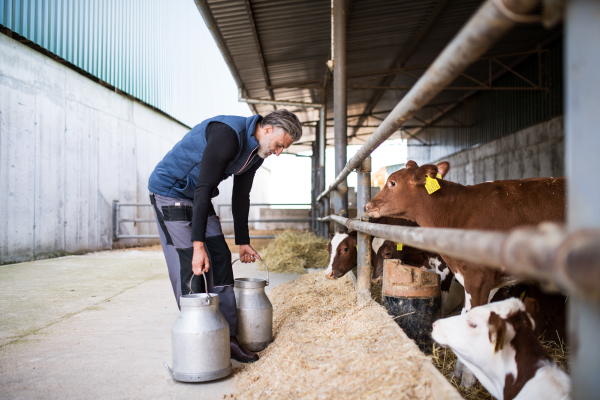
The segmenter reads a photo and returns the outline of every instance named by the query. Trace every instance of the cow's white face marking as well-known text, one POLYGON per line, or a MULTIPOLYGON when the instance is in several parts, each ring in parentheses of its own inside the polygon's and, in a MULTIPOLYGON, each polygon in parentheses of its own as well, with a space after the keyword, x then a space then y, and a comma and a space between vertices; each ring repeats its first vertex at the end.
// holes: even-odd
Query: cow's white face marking
POLYGON ((348 234, 339 232, 332 238, 331 243, 331 249, 330 262, 326 271, 325 270, 325 275, 328 276, 332 273, 332 269, 334 260, 337 253, 337 249, 340 244, 343 240, 349 236, 348 234))
POLYGON ((440 282, 444 282, 450 271, 451 270, 447 267, 445 270, 441 271, 439 267, 442 265, 442 261, 440 260, 436 257, 430 257, 429 260, 429 264, 434 271, 440 276, 440 282))
POLYGON ((490 303, 495 295, 498 291, 501 288, 495 288, 491 290, 489 295, 488 298, 488 303, 490 303))
POLYGON ((520 311, 524 311, 524 305, 517 299, 512 298, 504 301, 477 307, 462 315, 438 320, 433 324, 432 338, 442 346, 451 348, 468 369, 472 371, 489 392, 496 398, 502 398, 506 374, 512 374, 516 379, 518 375, 516 360, 516 351, 510 343, 515 335, 515 328, 509 323, 505 324, 504 347, 498 352, 494 351, 495 343, 490 340, 489 320, 492 311, 496 313, 500 318, 505 319, 510 314, 520 311))
POLYGON ((376 255, 378 252, 378 251, 385 241, 387 239, 385 239, 374 237, 372 241, 372 247, 376 255))

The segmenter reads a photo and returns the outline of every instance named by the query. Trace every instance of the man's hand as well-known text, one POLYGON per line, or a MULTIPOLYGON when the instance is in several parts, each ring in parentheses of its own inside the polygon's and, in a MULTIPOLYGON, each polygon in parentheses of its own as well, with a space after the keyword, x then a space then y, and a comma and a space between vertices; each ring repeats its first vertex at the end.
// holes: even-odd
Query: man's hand
POLYGON ((256 258, 257 259, 262 260, 259 254, 249 245, 240 245, 239 248, 239 256, 242 263, 247 263, 254 262, 256 258))
POLYGON ((204 242, 194 241, 193 244, 194 249, 192 263, 192 267, 194 275, 200 275, 205 272, 207 272, 210 268, 210 261, 208 255, 204 246, 204 242))

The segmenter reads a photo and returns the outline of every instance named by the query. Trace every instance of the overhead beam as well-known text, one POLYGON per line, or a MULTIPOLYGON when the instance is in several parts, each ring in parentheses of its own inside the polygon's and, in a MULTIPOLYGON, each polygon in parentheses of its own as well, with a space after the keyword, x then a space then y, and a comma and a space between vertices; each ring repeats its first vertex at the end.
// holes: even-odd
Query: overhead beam
MULTIPOLYGON (((428 18, 410 44, 399 53, 391 67, 392 68, 402 68, 411 55, 421 42, 448 2, 448 0, 439 0, 433 11, 429 14, 428 18)), ((370 114, 382 98, 386 90, 378 90, 371 99, 363 110, 363 114, 370 114)), ((381 86, 388 86, 394 81, 394 76, 392 75, 383 79, 381 86)), ((360 125, 364 123, 367 117, 361 117, 357 124, 360 125)), ((357 133, 358 129, 356 127, 351 136, 353 136, 357 133)))
MULTIPOLYGON (((245 0, 245 5, 255 44, 257 50, 257 54, 260 62, 264 80, 265 82, 265 86, 269 87, 271 84, 269 76, 264 59, 262 48, 260 43, 254 18, 251 3, 250 5, 250 0, 245 0)), ((275 100, 274 93, 272 89, 267 89, 271 100, 275 100)), ((272 107, 276 110, 276 105, 272 107)))

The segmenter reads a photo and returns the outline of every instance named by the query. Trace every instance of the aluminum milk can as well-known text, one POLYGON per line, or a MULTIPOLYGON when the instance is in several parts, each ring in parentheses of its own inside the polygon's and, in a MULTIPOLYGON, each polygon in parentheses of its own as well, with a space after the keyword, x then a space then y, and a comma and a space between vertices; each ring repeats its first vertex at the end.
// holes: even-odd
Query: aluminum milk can
MULTIPOLYGON (((219 309, 219 296, 215 294, 203 293, 193 294, 190 281, 190 294, 181 296, 180 300, 181 312, 172 329, 172 359, 173 365, 172 370, 163 362, 173 379, 183 382, 202 382, 222 378, 232 373, 232 368, 230 354, 230 343, 229 326, 219 309)), ((203 273, 206 289, 206 277, 203 273)))
POLYGON ((269 273, 266 264, 261 260, 267 270, 267 280, 255 278, 239 278, 234 280, 234 290, 236 298, 238 317, 238 333, 237 338, 240 343, 247 349, 255 352, 263 350, 273 341, 272 329, 273 309, 272 305, 265 292, 265 287, 269 285, 269 273))

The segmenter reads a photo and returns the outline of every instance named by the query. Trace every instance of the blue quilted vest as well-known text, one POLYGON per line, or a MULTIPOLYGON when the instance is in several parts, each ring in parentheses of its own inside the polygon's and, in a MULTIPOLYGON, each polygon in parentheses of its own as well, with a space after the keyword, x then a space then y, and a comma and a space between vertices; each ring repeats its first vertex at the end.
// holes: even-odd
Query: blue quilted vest
POLYGON ((202 157, 207 143, 205 134, 208 124, 214 121, 223 123, 228 125, 237 133, 240 145, 236 156, 227 165, 221 181, 232 175, 239 175, 251 168, 260 159, 257 154, 250 158, 252 152, 259 146, 253 135, 257 124, 261 118, 260 114, 249 117, 229 116, 218 116, 208 119, 197 125, 189 132, 173 147, 157 165, 149 178, 148 187, 150 191, 167 197, 193 199, 201 164, 202 157))

